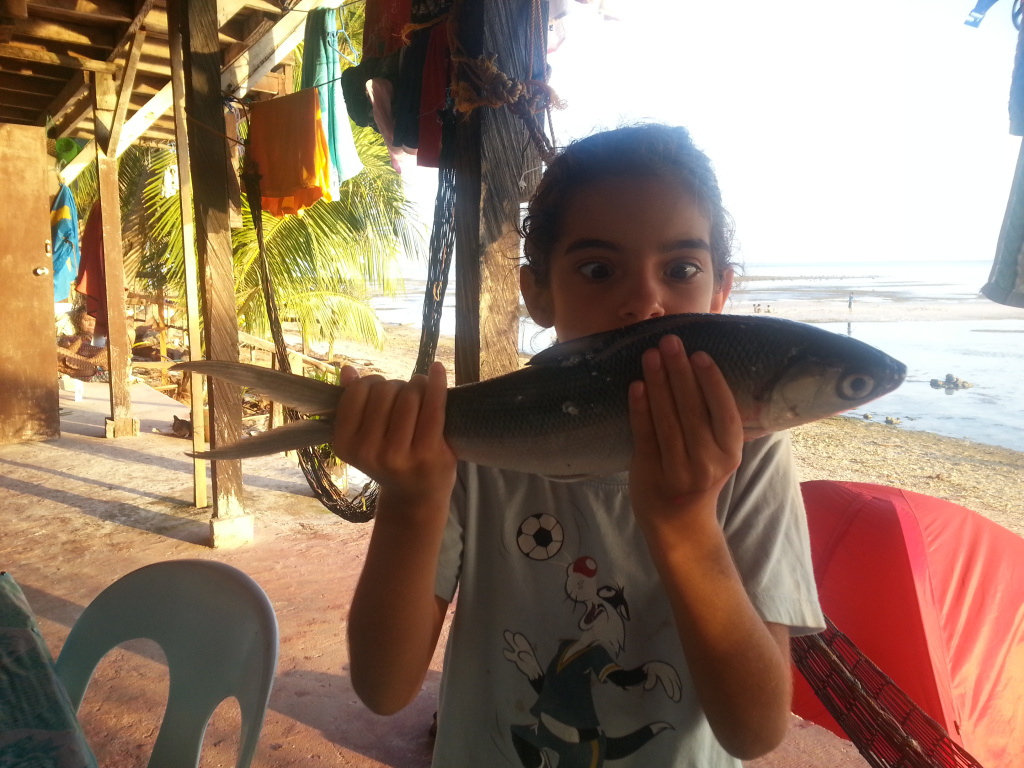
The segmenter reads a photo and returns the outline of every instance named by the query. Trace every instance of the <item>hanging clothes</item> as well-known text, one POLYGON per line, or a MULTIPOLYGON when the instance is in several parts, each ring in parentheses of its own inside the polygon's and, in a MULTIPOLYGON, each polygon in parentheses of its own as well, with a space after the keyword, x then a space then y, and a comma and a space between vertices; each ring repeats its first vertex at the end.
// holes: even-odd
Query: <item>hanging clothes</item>
POLYGON ((330 186, 329 153, 320 111, 318 89, 311 88, 252 105, 250 116, 247 162, 254 163, 260 175, 263 209, 278 217, 296 213, 311 206, 322 198, 331 200, 330 186))
POLYGON ((96 319, 94 334, 98 336, 108 336, 107 321, 107 312, 102 217, 100 201, 96 200, 88 216, 81 242, 81 259, 76 279, 75 291, 85 297, 87 314, 96 319))
POLYGON ((52 204, 50 218, 55 302, 68 302, 72 283, 77 276, 81 259, 79 240, 79 221, 76 203, 69 187, 62 184, 52 204))
POLYGON ((341 75, 340 54, 338 43, 337 12, 334 8, 320 8, 309 12, 305 28, 301 88, 316 88, 318 92, 321 114, 329 153, 329 166, 330 176, 329 189, 331 199, 337 199, 341 183, 357 175, 363 167, 355 147, 340 79, 341 75))
POLYGON ((430 29, 422 75, 419 113, 417 162, 418 166, 437 168, 440 162, 442 123, 441 112, 445 108, 452 75, 451 58, 448 37, 448 22, 444 21, 436 24, 430 29))
POLYGON ((384 57, 396 51, 404 45, 402 34, 404 27, 412 20, 412 0, 366 0, 364 30, 364 56, 374 58, 384 57))

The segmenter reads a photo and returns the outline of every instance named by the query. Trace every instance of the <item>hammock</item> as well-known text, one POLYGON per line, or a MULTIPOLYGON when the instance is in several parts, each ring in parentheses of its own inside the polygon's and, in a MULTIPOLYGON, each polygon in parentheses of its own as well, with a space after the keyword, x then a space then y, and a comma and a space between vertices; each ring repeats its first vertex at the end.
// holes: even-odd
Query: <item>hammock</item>
POLYGON ((926 714, 844 634, 826 617, 826 630, 820 634, 797 637, 792 640, 792 659, 813 690, 868 763, 875 768, 983 768, 963 747, 953 741, 941 726, 926 714))

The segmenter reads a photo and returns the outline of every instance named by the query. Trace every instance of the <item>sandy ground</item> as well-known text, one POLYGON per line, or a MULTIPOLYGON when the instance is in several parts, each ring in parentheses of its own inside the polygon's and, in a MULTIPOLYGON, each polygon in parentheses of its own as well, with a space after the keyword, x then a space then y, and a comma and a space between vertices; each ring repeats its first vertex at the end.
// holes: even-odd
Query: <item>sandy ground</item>
MULTIPOLYGON (((329 514, 315 501, 296 466, 281 455, 244 462, 245 505, 255 517, 256 543, 233 551, 207 547, 209 511, 192 508, 191 463, 184 457, 185 441, 151 432, 169 427, 172 414, 185 415, 185 408, 145 387, 133 387, 136 414, 142 421, 142 436, 115 440, 101 437, 106 394, 102 385, 87 385, 86 400, 77 404, 62 392, 62 439, 50 442, 0 447, 0 568, 14 574, 36 612, 45 638, 56 656, 75 619, 92 598, 120 575, 153 561, 190 557, 218 559, 243 569, 264 587, 276 609, 281 631, 281 656, 255 766, 381 766, 426 768, 431 747, 427 730, 435 705, 441 654, 436 655, 419 696, 410 707, 391 719, 372 716, 358 702, 348 681, 344 618, 372 526, 351 524, 329 514)), ((794 430, 793 437, 802 480, 824 478, 885 483, 951 499, 1024 535, 1019 490, 1024 454, 848 418, 832 418, 794 430)), ((148 643, 130 645, 103 660, 81 710, 82 723, 104 767, 144 766, 166 696, 167 674, 160 652, 148 643)), ((866 764, 850 745, 807 723, 795 721, 788 740, 775 753, 752 764, 758 768, 862 767, 866 764)), ((392 326, 383 351, 352 343, 339 345, 340 352, 362 368, 404 378, 411 367, 419 337, 417 329, 392 326)), ((233 766, 238 713, 230 701, 217 710, 206 737, 202 766, 233 766)), ((453 341, 442 338, 438 355, 451 370, 453 341)))

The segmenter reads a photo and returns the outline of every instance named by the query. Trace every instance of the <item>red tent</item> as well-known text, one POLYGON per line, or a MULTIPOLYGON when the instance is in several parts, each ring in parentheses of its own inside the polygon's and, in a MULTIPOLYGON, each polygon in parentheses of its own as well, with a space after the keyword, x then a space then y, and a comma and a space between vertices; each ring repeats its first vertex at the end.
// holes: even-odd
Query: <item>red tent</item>
MULTIPOLYGON (((1024 539, 967 509, 950 502, 894 488, 871 484, 812 481, 801 484, 808 515, 814 568, 823 610, 846 635, 928 714, 983 765, 991 768, 1024 764, 1024 539)), ((797 673, 793 712, 846 737, 802 677, 797 673)))

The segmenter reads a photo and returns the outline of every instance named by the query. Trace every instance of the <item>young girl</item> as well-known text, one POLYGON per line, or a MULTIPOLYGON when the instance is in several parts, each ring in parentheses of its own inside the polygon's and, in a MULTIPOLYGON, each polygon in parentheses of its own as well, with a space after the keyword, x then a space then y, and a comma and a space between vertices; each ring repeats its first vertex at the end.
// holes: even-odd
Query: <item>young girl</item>
MULTIPOLYGON (((823 628, 811 571, 805 519, 786 433, 745 442, 735 402, 716 365, 704 352, 688 357, 678 337, 670 336, 644 355, 644 377, 629 390, 634 456, 628 474, 566 482, 458 462, 442 437, 447 380, 440 365, 406 383, 342 372, 346 390, 336 415, 335 452, 379 481, 380 493, 373 534, 348 621, 352 682, 359 696, 375 713, 393 713, 408 704, 421 688, 449 604, 459 592, 442 678, 434 766, 548 766, 733 766, 773 749, 786 733, 791 694, 789 635, 823 628)), ((682 128, 646 125, 598 134, 571 145, 550 165, 529 207, 520 287, 531 316, 563 342, 666 314, 722 311, 733 283, 729 222, 710 163, 682 128)))

